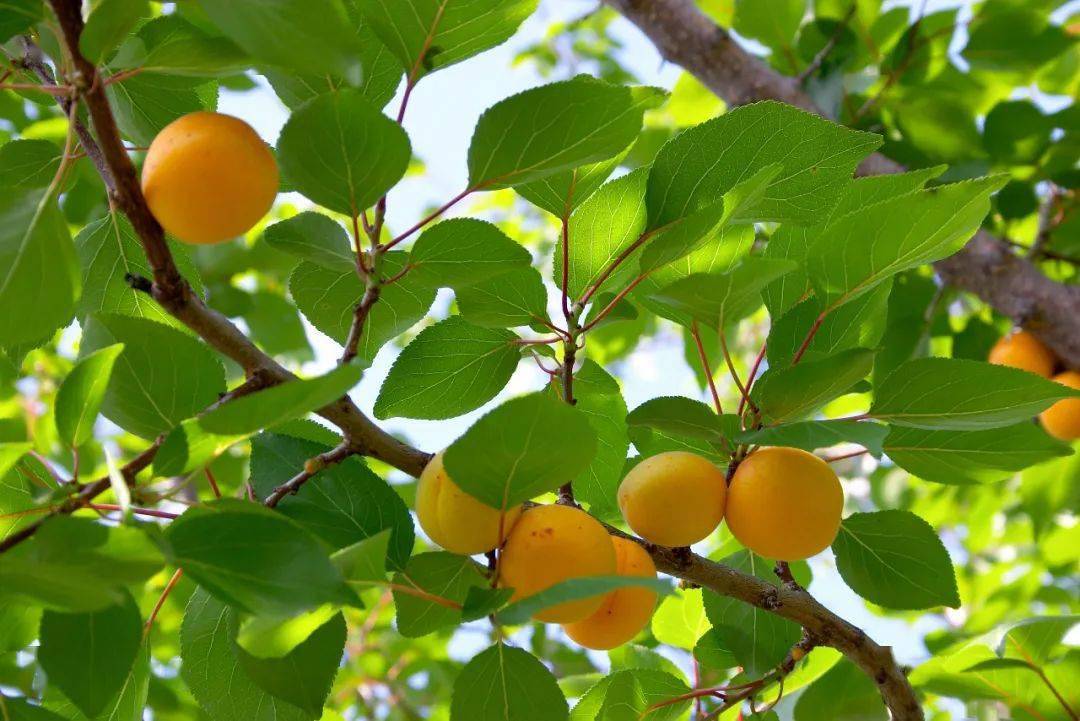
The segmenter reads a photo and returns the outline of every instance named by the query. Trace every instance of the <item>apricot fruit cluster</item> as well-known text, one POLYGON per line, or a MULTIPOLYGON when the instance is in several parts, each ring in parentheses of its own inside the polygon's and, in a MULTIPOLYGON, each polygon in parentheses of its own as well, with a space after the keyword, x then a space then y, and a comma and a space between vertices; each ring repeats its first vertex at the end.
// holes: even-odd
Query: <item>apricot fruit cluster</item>
POLYGON ((677 547, 691 545, 709 536, 726 517, 729 530, 744 546, 767 558, 785 561, 803 560, 829 547, 838 532, 843 506, 843 492, 838 477, 822 459, 799 449, 776 447, 756 450, 739 464, 729 486, 722 471, 704 457, 681 451, 662 453, 642 461, 626 475, 618 491, 619 506, 628 525, 642 538, 658 545, 677 547))
POLYGON ((249 125, 240 119, 215 112, 195 112, 183 116, 163 128, 152 141, 143 164, 141 180, 142 190, 152 214, 167 233, 189 244, 214 244, 239 236, 251 229, 270 209, 278 191, 279 173, 274 155, 249 125))
MULTIPOLYGON (((988 356, 988 362, 1028 371, 1070 387, 1080 389, 1080 372, 1069 370, 1053 375, 1059 363, 1056 355, 1036 337, 1027 331, 1020 330, 1001 338, 993 347, 988 356)), ((1041 424, 1048 434, 1065 441, 1080 439, 1080 399, 1073 398, 1060 400, 1040 414, 1041 424)))

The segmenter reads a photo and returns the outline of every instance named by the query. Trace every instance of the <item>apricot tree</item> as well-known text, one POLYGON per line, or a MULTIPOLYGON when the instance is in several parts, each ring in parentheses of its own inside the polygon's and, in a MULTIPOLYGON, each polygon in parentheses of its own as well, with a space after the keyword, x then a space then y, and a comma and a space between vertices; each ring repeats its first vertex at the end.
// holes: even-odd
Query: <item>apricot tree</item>
POLYGON ((0 0, 0 719, 7 721, 186 719, 290 721, 443 718, 458 721, 951 718, 1076 719, 1080 704, 1080 652, 1076 648, 1080 408, 1080 243, 1077 239, 1077 21, 1051 0, 987 0, 960 13, 861 0, 607 0, 518 54, 551 81, 499 100, 478 118, 471 138, 438 137, 443 146, 467 145, 464 186, 403 224, 387 213, 424 169, 407 132, 410 104, 433 74, 536 30, 538 0, 0 0), (619 42, 633 24, 683 73, 667 89, 638 83, 619 42), (277 96, 289 117, 272 147, 245 121, 217 111, 221 89, 241 98, 277 96), (651 358, 673 343, 684 353, 630 410, 630 359, 651 358), (442 448, 413 443, 394 419, 441 422, 454 440, 442 448), (695 387, 681 396, 664 382, 688 367, 695 387))

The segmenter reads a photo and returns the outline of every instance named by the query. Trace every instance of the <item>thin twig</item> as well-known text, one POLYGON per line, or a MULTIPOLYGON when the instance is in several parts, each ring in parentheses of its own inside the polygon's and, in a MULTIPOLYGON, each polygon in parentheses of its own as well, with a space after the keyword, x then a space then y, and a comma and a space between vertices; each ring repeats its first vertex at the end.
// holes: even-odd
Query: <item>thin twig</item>
POLYGON ((707 356, 701 337, 697 321, 693 320, 691 326, 691 333, 695 343, 706 380, 712 397, 715 410, 718 415, 723 415, 722 403, 716 387, 710 362, 707 356))
POLYGON ((342 462, 351 455, 355 454, 356 450, 347 443, 343 443, 333 449, 318 455, 306 462, 303 471, 274 489, 264 502, 267 507, 273 508, 287 495, 296 494, 304 484, 320 471, 329 466, 342 462))

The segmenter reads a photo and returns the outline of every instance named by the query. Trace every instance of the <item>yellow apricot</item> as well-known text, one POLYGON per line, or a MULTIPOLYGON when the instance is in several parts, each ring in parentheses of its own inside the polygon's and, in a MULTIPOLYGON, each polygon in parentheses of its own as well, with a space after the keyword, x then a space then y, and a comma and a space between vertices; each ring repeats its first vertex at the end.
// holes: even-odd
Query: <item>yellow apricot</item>
POLYGON ((503 513, 468 494, 451 480, 444 467, 443 454, 439 453, 431 459, 420 476, 417 487, 416 510, 420 525, 428 536, 441 547, 454 553, 469 555, 487 552, 495 548, 506 539, 521 513, 521 505, 515 506, 503 513))
MULTIPOLYGON (((656 592, 647 588, 629 586, 609 592, 596 612, 582 620, 564 625, 564 629, 570 638, 584 647, 597 650, 607 650, 615 648, 633 639, 649 622, 655 609, 657 598, 656 592)), ((649 578, 656 578, 656 569, 651 557, 640 545, 628 539, 611 536, 616 555, 616 575, 649 578)))
POLYGON ((1050 377, 1056 364, 1057 360, 1053 352, 1032 334, 1026 331, 1018 331, 1000 339, 991 350, 988 357, 990 363, 1008 366, 1031 372, 1044 377, 1050 377))
POLYGON ((839 529, 843 504, 843 491, 837 476, 823 460, 803 450, 783 447, 770 447, 755 451, 739 464, 728 490, 726 521, 731 532, 743 545, 760 555, 774 560, 793 561, 805 559, 822 551, 832 543, 839 529))
POLYGON ((153 215, 168 233, 185 242, 193 244, 213 244, 241 235, 251 229, 269 210, 278 192, 279 182, 278 168, 273 154, 250 126, 238 118, 212 112, 195 112, 183 116, 163 128, 151 143, 142 170, 142 190, 153 215))
POLYGON ((723 520, 727 487, 724 473, 707 459, 689 452, 673 451, 659 454, 643 460, 626 475, 618 490, 618 504, 627 523, 639 536, 655 544, 671 547, 689 546, 709 536, 723 520))
MULTIPOLYGON (((609 534, 599 522, 580 509, 565 505, 547 505, 530 508, 522 514, 506 542, 500 560, 500 586, 515 589, 510 601, 517 601, 531 596, 565 580, 582 577, 613 575, 616 570, 616 553, 609 534)), ((594 614, 604 601, 604 594, 550 606, 534 615, 535 620, 550 623, 572 623, 594 614)))
MULTIPOLYGON (((1080 438, 1080 398, 1067 398, 1057 402, 1042 412, 1040 419, 1045 430, 1051 435, 1061 440, 1070 441, 1080 438)), ((1080 372, 1074 371, 1067 371, 1054 377, 1054 381, 1075 389, 1080 389, 1080 372)))

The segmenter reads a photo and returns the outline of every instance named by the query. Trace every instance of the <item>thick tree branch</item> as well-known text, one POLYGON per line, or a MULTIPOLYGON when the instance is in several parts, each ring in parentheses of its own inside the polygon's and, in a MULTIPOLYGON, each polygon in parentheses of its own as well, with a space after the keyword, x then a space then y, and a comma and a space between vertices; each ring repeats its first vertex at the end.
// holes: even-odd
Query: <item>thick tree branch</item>
MULTIPOLYGON (((664 58, 684 68, 731 105, 739 105, 766 99, 779 100, 818 114, 823 114, 795 77, 782 75, 738 45, 732 36, 707 17, 692 0, 603 0, 638 27, 655 45, 664 58)), ((1034 265, 1010 252, 1004 244, 986 231, 980 231, 964 249, 936 266, 943 281, 972 293, 1040 338, 1069 366, 1080 369, 1080 286, 1067 286, 1053 281, 1042 275, 1034 265)), ((873 154, 860 167, 861 174, 882 174, 903 172, 903 166, 881 154, 873 154)))

